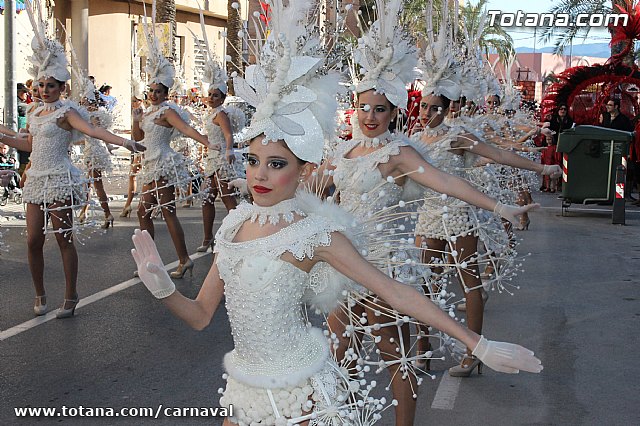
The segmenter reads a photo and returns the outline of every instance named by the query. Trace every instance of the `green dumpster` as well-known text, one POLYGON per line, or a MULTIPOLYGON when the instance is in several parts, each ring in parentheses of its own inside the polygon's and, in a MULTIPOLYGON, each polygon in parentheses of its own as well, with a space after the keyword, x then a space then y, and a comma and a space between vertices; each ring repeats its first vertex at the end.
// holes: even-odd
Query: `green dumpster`
POLYGON ((615 196, 615 185, 616 167, 622 163, 622 158, 628 156, 630 146, 633 141, 634 133, 595 126, 581 125, 565 131, 559 135, 557 151, 563 154, 563 179, 562 192, 563 204, 599 202, 612 202, 615 196))

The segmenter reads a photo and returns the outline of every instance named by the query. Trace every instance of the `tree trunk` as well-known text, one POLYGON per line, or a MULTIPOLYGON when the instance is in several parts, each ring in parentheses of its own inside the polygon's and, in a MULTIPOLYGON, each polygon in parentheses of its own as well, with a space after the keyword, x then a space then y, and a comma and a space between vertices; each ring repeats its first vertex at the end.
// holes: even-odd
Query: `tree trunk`
MULTIPOLYGON (((240 15, 240 9, 233 9, 232 4, 237 0, 228 0, 227 9, 228 16, 227 21, 226 55, 232 59, 226 61, 227 72, 230 76, 234 72, 238 72, 238 75, 242 75, 242 38, 237 35, 242 29, 242 21, 240 15)), ((232 79, 228 81, 228 90, 230 95, 235 95, 232 79)))
POLYGON ((170 23, 171 35, 170 40, 171 44, 170 48, 171 56, 169 59, 175 63, 176 55, 175 37, 177 33, 176 20, 176 9, 175 0, 156 0, 156 23, 170 23))

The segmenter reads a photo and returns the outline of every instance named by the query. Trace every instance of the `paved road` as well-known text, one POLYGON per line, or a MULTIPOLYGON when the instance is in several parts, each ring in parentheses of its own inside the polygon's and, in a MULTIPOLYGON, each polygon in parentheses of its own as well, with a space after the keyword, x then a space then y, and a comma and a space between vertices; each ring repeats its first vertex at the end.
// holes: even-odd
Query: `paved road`
MULTIPOLYGON (((524 238, 519 251, 532 253, 525 262, 526 273, 517 279, 522 288, 514 295, 492 293, 487 305, 485 334, 491 338, 516 341, 535 350, 546 366, 542 374, 503 375, 485 369, 485 374, 467 379, 443 378, 442 373, 452 362, 435 362, 436 379, 426 381, 420 389, 416 425, 446 424, 463 425, 628 425, 640 423, 637 375, 640 309, 640 231, 640 208, 629 209, 626 227, 612 225, 607 213, 574 210, 571 217, 559 217, 559 201, 549 194, 537 194, 545 208, 533 214, 530 231, 519 234, 524 238), (442 408, 433 409, 434 399, 442 408)), ((218 402, 217 389, 223 386, 221 363, 223 354, 232 348, 228 322, 223 307, 218 311, 211 326, 202 332, 194 332, 172 317, 160 303, 154 300, 140 283, 79 308, 74 319, 47 321, 0 341, 0 425, 25 424, 134 425, 221 424, 219 419, 186 418, 132 419, 96 418, 16 419, 13 407, 159 407, 216 407, 218 402)), ((78 246, 80 255, 79 292, 84 300, 120 283, 130 284, 134 263, 130 256, 130 235, 137 224, 135 219, 117 219, 115 228, 78 246)), ((2 222, 11 251, 0 256, 0 333, 31 324, 33 293, 27 265, 24 233, 19 220, 2 222)), ((50 305, 60 304, 63 294, 63 275, 56 243, 51 240, 46 243, 46 279, 50 305)), ((178 209, 191 253, 202 239, 198 209, 178 209)), ((210 254, 197 259, 193 277, 178 282, 178 288, 189 297, 196 295, 212 260, 210 254)), ((166 263, 176 260, 164 223, 156 221, 160 251, 166 263)), ((390 411, 379 425, 394 425, 390 411)))

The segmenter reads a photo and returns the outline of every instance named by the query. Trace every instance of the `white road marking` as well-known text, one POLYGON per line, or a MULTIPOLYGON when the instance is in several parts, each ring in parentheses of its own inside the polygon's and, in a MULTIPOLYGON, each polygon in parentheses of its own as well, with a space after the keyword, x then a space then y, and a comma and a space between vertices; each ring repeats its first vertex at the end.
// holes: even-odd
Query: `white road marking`
POLYGON ((451 377, 446 370, 442 377, 433 400, 431 407, 435 409, 450 410, 454 408, 455 403, 459 390, 460 385, 462 378, 458 377, 451 377))
MULTIPOLYGON (((44 315, 27 321, 0 332, 0 342, 35 327, 43 324, 51 320, 56 318, 56 313, 57 309, 53 309, 44 315)), ((132 286, 141 282, 139 278, 132 278, 108 288, 86 297, 83 297, 78 304, 76 310, 83 308, 83 307, 124 290, 132 286)), ((197 252, 190 255, 191 260, 195 260, 211 254, 210 251, 206 253, 197 252)), ((169 264, 165 265, 165 269, 168 270, 178 267, 179 261, 177 260, 169 264)))

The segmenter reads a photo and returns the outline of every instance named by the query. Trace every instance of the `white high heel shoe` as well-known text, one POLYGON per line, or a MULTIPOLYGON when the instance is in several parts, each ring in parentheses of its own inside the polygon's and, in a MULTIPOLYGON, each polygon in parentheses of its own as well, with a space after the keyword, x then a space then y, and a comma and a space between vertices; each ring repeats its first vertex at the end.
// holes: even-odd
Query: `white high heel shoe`
POLYGON ((46 294, 44 295, 35 297, 35 303, 33 309, 34 309, 34 313, 36 316, 40 316, 44 315, 47 311, 46 298, 46 294))

